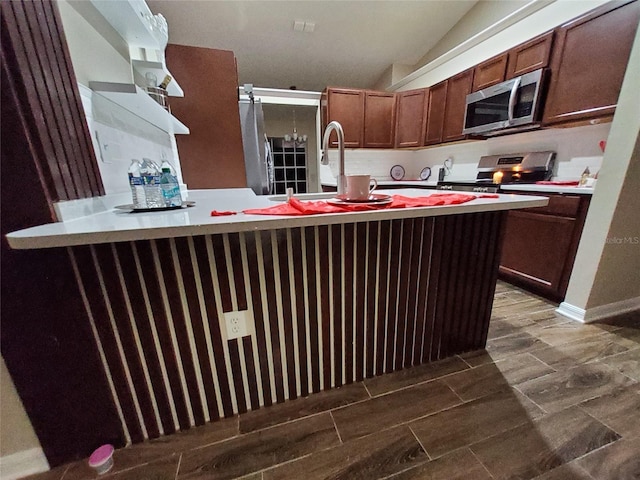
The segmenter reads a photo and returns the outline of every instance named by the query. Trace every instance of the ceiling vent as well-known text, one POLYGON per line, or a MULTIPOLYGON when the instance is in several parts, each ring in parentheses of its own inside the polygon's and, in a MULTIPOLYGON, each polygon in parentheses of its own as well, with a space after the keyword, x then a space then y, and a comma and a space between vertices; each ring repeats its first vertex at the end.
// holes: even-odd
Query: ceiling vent
POLYGON ((295 20, 294 23, 293 30, 297 32, 305 32, 310 33, 314 32, 315 28, 315 24, 314 22, 299 20, 295 20))

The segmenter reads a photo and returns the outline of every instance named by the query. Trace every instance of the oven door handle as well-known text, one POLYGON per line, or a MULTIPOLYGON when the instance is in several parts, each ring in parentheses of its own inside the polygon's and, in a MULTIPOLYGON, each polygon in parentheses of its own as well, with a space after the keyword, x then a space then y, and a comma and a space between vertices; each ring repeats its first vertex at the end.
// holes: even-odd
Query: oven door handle
POLYGON ((509 99, 508 112, 508 122, 510 126, 513 122, 514 118, 514 111, 517 99, 517 93, 521 83, 521 77, 517 77, 514 81, 511 91, 509 99))

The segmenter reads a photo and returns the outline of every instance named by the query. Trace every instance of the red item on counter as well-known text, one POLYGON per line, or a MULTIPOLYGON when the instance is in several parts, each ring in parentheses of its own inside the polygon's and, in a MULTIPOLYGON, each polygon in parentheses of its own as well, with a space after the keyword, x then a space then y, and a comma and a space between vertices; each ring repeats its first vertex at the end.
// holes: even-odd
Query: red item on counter
POLYGON ((237 214, 237 212, 231 211, 219 211, 213 210, 212 212, 211 210, 210 216, 214 217, 215 216, 224 216, 233 215, 237 214))
POLYGON ((575 186, 579 185, 579 181, 577 180, 575 181, 537 181, 536 184, 545 185, 549 185, 568 186, 575 186))
POLYGON ((268 215, 310 215, 328 213, 339 213, 402 208, 448 205, 461 204, 480 198, 498 198, 498 195, 479 195, 439 193, 435 193, 429 196, 421 197, 408 197, 400 195, 393 195, 391 204, 377 205, 357 203, 345 205, 335 205, 322 201, 308 201, 302 202, 294 197, 289 202, 265 208, 244 210, 243 213, 247 214, 268 215))

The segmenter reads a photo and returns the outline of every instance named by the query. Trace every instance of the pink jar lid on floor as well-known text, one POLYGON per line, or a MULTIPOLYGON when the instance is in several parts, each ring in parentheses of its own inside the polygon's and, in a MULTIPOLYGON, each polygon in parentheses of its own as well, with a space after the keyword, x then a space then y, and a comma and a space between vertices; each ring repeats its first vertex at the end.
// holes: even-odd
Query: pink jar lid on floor
POLYGON ((114 445, 106 444, 98 448, 93 452, 89 458, 89 466, 95 468, 99 473, 103 473, 112 467, 113 463, 112 458, 114 451, 114 445))

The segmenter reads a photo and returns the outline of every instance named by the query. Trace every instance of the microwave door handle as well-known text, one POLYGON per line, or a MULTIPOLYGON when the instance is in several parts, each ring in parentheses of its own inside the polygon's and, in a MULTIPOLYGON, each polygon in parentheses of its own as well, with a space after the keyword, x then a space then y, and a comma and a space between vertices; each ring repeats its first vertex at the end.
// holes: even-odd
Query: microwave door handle
POLYGON ((509 124, 512 124, 514 119, 514 111, 517 98, 517 93, 521 83, 521 77, 517 77, 515 80, 511 90, 509 101, 508 110, 508 120, 509 124))

